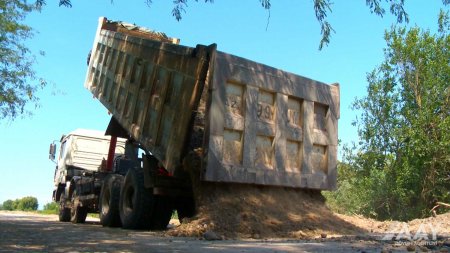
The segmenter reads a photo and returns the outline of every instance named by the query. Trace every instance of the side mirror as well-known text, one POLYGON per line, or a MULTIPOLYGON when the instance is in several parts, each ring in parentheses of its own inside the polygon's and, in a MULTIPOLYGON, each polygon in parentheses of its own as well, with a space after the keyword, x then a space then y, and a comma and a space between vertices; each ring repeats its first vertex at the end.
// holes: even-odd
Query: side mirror
POLYGON ((55 161, 56 155, 56 145, 57 144, 53 143, 51 144, 50 145, 49 154, 49 158, 50 160, 55 161))

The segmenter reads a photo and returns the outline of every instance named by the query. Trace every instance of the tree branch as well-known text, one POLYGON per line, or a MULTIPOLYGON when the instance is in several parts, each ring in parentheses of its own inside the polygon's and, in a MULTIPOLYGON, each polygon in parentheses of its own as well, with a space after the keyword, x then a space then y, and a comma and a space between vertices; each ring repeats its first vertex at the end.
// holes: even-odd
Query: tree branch
POLYGON ((321 50, 322 49, 324 45, 328 45, 330 41, 331 33, 331 32, 335 32, 331 25, 326 19, 327 15, 328 12, 332 12, 331 8, 331 4, 330 0, 314 0, 314 8, 316 17, 319 22, 321 26, 321 31, 322 37, 319 46, 319 50, 321 50))

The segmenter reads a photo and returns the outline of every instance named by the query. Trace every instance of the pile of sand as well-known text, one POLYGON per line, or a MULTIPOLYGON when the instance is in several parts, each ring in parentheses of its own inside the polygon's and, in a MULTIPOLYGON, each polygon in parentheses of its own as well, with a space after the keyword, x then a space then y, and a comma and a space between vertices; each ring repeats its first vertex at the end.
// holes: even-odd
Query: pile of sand
POLYGON ((210 231, 222 238, 253 238, 257 239, 270 238, 294 238, 303 239, 334 235, 361 234, 363 230, 340 218, 331 211, 325 204, 325 199, 319 191, 295 189, 291 188, 223 183, 210 183, 199 180, 201 149, 197 149, 195 152, 191 152, 184 160, 183 168, 186 168, 192 182, 197 214, 191 218, 183 220, 181 225, 169 231, 169 235, 202 237, 204 233, 210 231))
POLYGON ((195 190, 197 210, 197 215, 189 219, 184 219, 181 225, 168 232, 172 236, 195 236, 201 237, 206 231, 211 231, 223 238, 252 238, 256 239, 269 238, 295 238, 304 239, 325 236, 352 234, 361 233, 363 230, 340 218, 326 207, 324 198, 319 191, 307 191, 298 189, 275 187, 262 187, 253 185, 225 184, 198 182, 195 190))

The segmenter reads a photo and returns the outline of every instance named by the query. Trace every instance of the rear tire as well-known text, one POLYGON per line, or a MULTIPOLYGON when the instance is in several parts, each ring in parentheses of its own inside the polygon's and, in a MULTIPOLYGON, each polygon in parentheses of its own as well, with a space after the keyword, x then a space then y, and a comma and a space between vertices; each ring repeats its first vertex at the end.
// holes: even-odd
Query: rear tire
POLYGON ((74 189, 72 195, 71 199, 71 203, 70 216, 71 214, 70 221, 73 223, 84 223, 86 219, 87 214, 87 210, 86 208, 81 206, 79 202, 79 198, 77 189, 74 189))
POLYGON ((143 169, 139 167, 135 167, 128 170, 121 189, 119 209, 120 217, 123 228, 130 229, 149 229, 151 225, 151 219, 153 208, 153 193, 144 187, 144 174, 143 169))
POLYGON ((154 196, 154 207, 153 214, 151 218, 151 223, 150 227, 151 229, 160 230, 165 230, 167 227, 169 223, 172 216, 173 210, 173 206, 169 197, 165 196, 154 196))
POLYGON ((61 222, 69 222, 71 218, 71 212, 70 208, 67 208, 66 201, 65 192, 63 191, 60 196, 59 205, 59 212, 58 214, 60 223, 61 222))
POLYGON ((114 174, 107 176, 103 182, 100 195, 99 204, 99 214, 100 222, 103 226, 112 227, 120 227, 121 223, 119 209, 120 194, 121 186, 123 182, 123 176, 114 174))

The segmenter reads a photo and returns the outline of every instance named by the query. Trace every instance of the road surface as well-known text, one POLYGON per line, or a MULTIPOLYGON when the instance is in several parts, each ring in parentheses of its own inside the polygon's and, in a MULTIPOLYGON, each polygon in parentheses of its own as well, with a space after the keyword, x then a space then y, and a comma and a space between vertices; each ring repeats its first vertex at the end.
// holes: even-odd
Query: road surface
MULTIPOLYGON (((112 228, 102 227, 96 218, 89 218, 85 224, 60 223, 56 215, 44 215, 32 213, 0 211, 0 252, 197 252, 218 252, 222 253, 241 252, 267 253, 280 252, 383 252, 387 252, 386 245, 379 241, 355 238, 343 240, 319 239, 307 241, 297 240, 231 240, 209 241, 198 238, 171 237, 161 232, 126 230, 119 228, 112 228)), ((389 248, 393 251, 405 251, 405 247, 389 248)))

